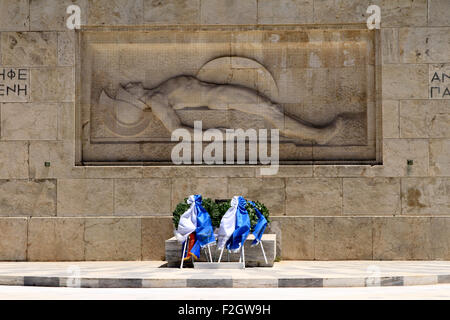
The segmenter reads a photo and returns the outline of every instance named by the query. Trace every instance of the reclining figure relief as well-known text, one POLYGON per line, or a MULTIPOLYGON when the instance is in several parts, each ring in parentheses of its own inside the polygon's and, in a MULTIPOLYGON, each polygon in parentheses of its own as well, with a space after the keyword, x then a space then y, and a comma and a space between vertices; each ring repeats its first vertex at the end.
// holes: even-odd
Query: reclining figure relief
MULTIPOLYGON (((318 144, 325 144, 340 132, 344 125, 344 119, 342 115, 338 115, 335 119, 325 126, 317 127, 285 114, 280 106, 253 89, 238 85, 230 84, 215 84, 202 81, 192 76, 179 76, 168 79, 152 89, 145 89, 141 83, 130 83, 119 89, 121 96, 128 95, 127 100, 133 99, 137 103, 129 104, 129 108, 140 108, 131 112, 152 112, 162 123, 169 132, 182 127, 192 132, 193 128, 184 125, 175 111, 191 107, 207 107, 212 110, 237 110, 244 113, 261 117, 272 125, 274 129, 279 129, 280 135, 294 139, 310 140, 318 144)), ((100 104, 107 104, 109 98, 103 90, 100 99, 100 104)), ((122 115, 128 112, 123 110, 122 115)), ((120 99, 117 95, 116 99, 120 99)), ((199 117, 201 121, 201 113, 199 117)))

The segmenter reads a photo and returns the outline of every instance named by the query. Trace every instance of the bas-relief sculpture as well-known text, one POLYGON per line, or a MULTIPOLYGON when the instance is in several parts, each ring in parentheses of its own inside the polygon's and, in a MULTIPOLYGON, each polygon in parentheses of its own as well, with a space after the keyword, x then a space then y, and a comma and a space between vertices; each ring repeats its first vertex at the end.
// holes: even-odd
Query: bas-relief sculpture
MULTIPOLYGON (((188 108, 205 107, 211 110, 237 110, 247 114, 261 117, 268 122, 272 124, 274 128, 280 130, 280 134, 288 138, 310 140, 319 144, 326 143, 337 134, 343 125, 343 116, 338 116, 329 124, 321 128, 305 123, 285 114, 280 106, 274 103, 256 91, 242 86, 226 84, 214 84, 201 81, 191 76, 177 76, 166 81, 152 89, 145 89, 141 83, 130 83, 123 88, 119 88, 116 102, 103 91, 100 97, 100 104, 109 106, 116 122, 131 125, 139 121, 142 112, 152 112, 162 123, 167 130, 171 132, 182 127, 193 133, 193 128, 184 125, 175 111, 188 108)), ((138 133, 146 128, 140 124, 131 129, 140 128, 132 131, 123 130, 123 135, 138 133)), ((201 112, 199 110, 197 120, 201 120, 201 112)), ((112 126, 111 130, 116 131, 117 126, 112 126)))
POLYGON ((280 129, 280 161, 343 160, 375 161, 375 76, 373 35, 364 30, 243 31, 226 32, 213 30, 194 33, 156 31, 115 36, 105 34, 100 31, 81 33, 80 65, 78 71, 81 97, 82 129, 79 133, 83 136, 79 162, 170 162, 171 132, 179 127, 192 130, 194 121, 202 120, 204 128, 280 129))

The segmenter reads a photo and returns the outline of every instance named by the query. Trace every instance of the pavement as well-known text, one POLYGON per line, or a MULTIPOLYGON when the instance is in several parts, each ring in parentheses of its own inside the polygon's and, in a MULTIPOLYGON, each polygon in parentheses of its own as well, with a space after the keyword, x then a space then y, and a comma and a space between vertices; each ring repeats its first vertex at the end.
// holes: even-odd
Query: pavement
POLYGON ((74 288, 66 288, 11 286, 0 286, 0 300, 131 300, 223 300, 227 301, 240 300, 256 300, 260 301, 271 300, 450 300, 450 284, 441 284, 439 285, 401 286, 379 287, 324 288, 224 288, 220 289, 200 288, 74 288))
POLYGON ((284 261, 275 263, 273 267, 262 267, 248 268, 244 270, 234 269, 219 269, 167 268, 164 261, 109 261, 107 262, 0 262, 0 286, 47 287, 71 287, 66 289, 79 290, 83 288, 257 288, 265 289, 276 288, 290 289, 295 288, 313 288, 317 289, 334 288, 357 287, 362 290, 366 287, 394 287, 436 285, 448 294, 448 287, 442 285, 450 284, 450 261, 284 261))

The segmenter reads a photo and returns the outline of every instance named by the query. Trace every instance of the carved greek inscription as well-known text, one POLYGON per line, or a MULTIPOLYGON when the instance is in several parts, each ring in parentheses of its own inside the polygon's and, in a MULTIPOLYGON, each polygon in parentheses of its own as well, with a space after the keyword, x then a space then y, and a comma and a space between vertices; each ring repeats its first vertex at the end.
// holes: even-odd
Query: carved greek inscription
POLYGON ((430 66, 430 72, 429 93, 429 98, 434 99, 450 99, 450 64, 435 64, 430 66))
POLYGON ((29 100, 30 91, 29 82, 29 69, 23 68, 6 68, 0 67, 0 102, 25 102, 29 100))

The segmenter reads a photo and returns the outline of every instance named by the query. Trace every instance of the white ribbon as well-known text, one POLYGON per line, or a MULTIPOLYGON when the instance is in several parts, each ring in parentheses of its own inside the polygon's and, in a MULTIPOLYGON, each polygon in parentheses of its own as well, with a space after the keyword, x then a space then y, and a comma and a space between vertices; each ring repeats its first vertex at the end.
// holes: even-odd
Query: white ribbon
POLYGON ((222 218, 218 234, 218 243, 217 248, 220 249, 224 248, 227 242, 235 230, 236 220, 236 212, 238 208, 239 201, 238 200, 239 196, 234 196, 231 201, 231 206, 222 218))
POLYGON ((188 198, 187 203, 191 205, 189 209, 181 216, 179 221, 178 228, 175 232, 175 236, 178 241, 182 243, 185 242, 189 235, 196 230, 197 222, 197 212, 195 204, 195 199, 193 194, 188 198))

